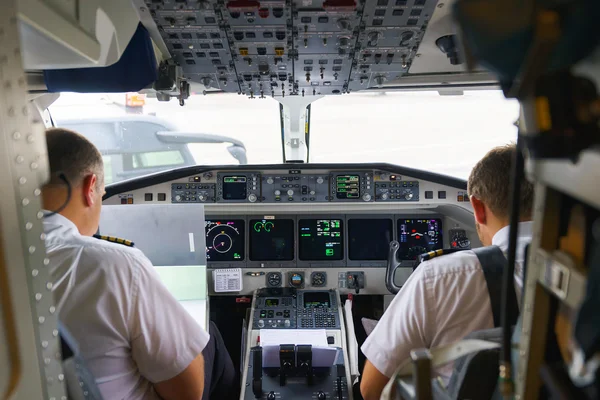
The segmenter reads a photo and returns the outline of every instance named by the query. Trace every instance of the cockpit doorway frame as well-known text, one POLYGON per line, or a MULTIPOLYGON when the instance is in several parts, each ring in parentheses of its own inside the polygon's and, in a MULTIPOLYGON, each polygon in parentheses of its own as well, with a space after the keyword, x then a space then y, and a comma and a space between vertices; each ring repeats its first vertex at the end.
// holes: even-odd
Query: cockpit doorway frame
POLYGON ((3 11, 0 15, 0 100, 0 164, 3 172, 0 176, 0 242, 3 258, 0 263, 4 285, 0 289, 2 323, 0 329, 0 363, 5 367, 0 369, 0 396, 13 399, 66 399, 65 378, 62 369, 56 310, 53 300, 52 288, 46 255, 42 220, 41 187, 47 180, 49 172, 43 122, 41 115, 32 113, 27 100, 27 83, 21 57, 17 0, 3 2, 3 11))

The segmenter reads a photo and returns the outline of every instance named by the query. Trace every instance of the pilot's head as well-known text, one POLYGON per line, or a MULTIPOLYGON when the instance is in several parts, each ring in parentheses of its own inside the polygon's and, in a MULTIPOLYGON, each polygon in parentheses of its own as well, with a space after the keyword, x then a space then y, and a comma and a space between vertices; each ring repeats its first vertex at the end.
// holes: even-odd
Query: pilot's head
POLYGON ((49 211, 57 211, 75 224, 82 235, 94 235, 98 229, 104 185, 103 160, 99 150, 87 139, 78 133, 62 128, 47 129, 46 137, 50 170, 50 180, 44 187, 42 192, 44 208, 49 211))
MULTIPOLYGON (((468 192, 473 209, 478 234, 482 244, 486 246, 491 245, 493 236, 501 229, 509 224, 511 179, 512 163, 516 150, 516 146, 512 144, 494 148, 487 153, 474 167, 468 180, 468 192)), ((525 221, 531 219, 533 196, 533 186, 528 181, 524 180, 521 186, 520 195, 520 220, 525 221)))

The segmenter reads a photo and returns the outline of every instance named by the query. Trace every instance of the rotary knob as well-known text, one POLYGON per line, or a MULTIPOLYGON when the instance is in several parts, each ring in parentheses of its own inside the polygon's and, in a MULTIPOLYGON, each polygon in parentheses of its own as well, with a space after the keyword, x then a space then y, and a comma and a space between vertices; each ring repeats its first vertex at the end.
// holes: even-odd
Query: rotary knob
POLYGON ((274 391, 272 391, 267 394, 267 400, 275 400, 276 398, 274 391))
POLYGON ((199 195, 198 198, 201 202, 205 202, 206 200, 207 199, 205 195, 199 195))
POLYGON ((339 40, 339 46, 342 50, 347 48, 350 47, 351 43, 350 42, 350 38, 346 37, 340 37, 339 40))
POLYGON ((284 322, 284 326, 287 328, 289 328, 291 324, 290 321, 291 320, 285 320, 284 322))
POLYGON ((368 34, 368 42, 370 46, 374 46, 378 44, 377 43, 380 37, 381 37, 381 33, 377 31, 373 31, 368 34))
POLYGON ((292 196, 294 195, 294 191, 290 189, 290 190, 287 191, 288 196, 292 196))
POLYGON ((268 184, 273 184, 274 182, 275 181, 271 178, 268 178, 267 181, 268 184))
POLYGON ((179 202, 180 200, 181 202, 181 196, 180 195, 176 195, 175 198, 175 200, 179 202))
POLYGON ((281 191, 279 190, 275 190, 274 193, 275 196, 279 196, 281 195, 281 191))
POLYGON ((406 200, 410 200, 412 199, 414 195, 412 191, 408 190, 407 190, 405 191, 404 191, 403 195, 406 200))
POLYGON ((248 200, 251 202, 256 202, 257 198, 258 197, 254 194, 250 194, 248 197, 248 200))
POLYGON ((387 200, 388 198, 388 193, 382 193, 381 195, 381 199, 383 200, 387 200))
POLYGON ((340 30, 347 31, 351 30, 350 23, 348 19, 344 18, 340 18, 337 22, 337 25, 340 30))
POLYGON ((201 82, 204 86, 208 88, 212 82, 212 79, 209 77, 203 77, 202 79, 201 77, 201 82))
POLYGON ((317 193, 313 190, 311 192, 310 190, 310 195, 313 196, 317 193))
POLYGON ((320 391, 319 391, 317 395, 317 399, 320 400, 326 400, 327 398, 326 394, 324 392, 320 391))
POLYGON ((322 184, 324 181, 322 177, 318 177, 317 179, 317 183, 320 184, 322 184))
POLYGON ((257 324, 259 328, 263 328, 265 325, 264 321, 263 320, 259 320, 257 324))
POLYGON ((371 200, 372 197, 371 196, 369 193, 365 193, 362 197, 363 200, 367 202, 371 200))

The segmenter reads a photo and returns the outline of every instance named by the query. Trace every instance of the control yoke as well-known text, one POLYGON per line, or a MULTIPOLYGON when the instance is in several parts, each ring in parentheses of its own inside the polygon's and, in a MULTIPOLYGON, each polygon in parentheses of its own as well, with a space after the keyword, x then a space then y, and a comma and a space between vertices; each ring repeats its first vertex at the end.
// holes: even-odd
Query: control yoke
POLYGON ((385 283, 388 290, 393 294, 397 294, 401 287, 395 284, 394 279, 396 270, 400 266, 401 262, 398 257, 398 253, 400 246, 398 241, 392 241, 390 244, 388 255, 386 272, 385 279, 385 283))

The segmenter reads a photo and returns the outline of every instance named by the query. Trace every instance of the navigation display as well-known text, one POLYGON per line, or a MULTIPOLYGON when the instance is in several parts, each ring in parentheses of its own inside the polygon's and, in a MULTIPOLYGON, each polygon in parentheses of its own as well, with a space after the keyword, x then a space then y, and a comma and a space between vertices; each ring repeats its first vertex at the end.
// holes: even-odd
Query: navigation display
POLYGON ((223 200, 245 200, 247 196, 247 185, 246 187, 247 178, 244 176, 224 176, 223 179, 223 200))
POLYGON ((360 175, 336 175, 336 197, 339 199, 354 199, 360 197, 360 175))
POLYGON ((268 220, 254 219, 249 221, 250 259, 254 261, 289 261, 294 259, 294 221, 291 219, 276 219, 268 220))
POLYGON ((330 308, 330 298, 328 292, 305 292, 304 295, 304 308, 330 308))
POLYGON ((416 260, 419 255, 431 251, 443 248, 442 231, 442 224, 441 219, 435 219, 402 219, 398 220, 398 240, 400 244, 399 257, 404 260, 416 260))
POLYGON ((338 219, 302 219, 298 221, 299 227, 299 258, 302 260, 320 261, 335 260, 343 260, 343 229, 342 220, 338 219))
POLYGON ((349 260, 371 260, 375 261, 382 260, 387 260, 390 242, 393 240, 393 223, 392 219, 350 219, 348 222, 348 234, 349 260))
POLYGON ((207 261, 240 261, 244 260, 244 246, 245 242, 244 237, 244 220, 205 220, 206 240, 206 257, 207 261))

